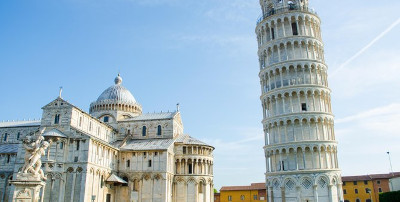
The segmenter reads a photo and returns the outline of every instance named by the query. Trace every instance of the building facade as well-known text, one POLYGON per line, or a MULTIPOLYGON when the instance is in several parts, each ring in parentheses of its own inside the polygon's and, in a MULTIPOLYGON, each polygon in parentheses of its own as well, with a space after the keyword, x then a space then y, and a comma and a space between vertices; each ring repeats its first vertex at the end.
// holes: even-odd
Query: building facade
POLYGON ((400 172, 393 172, 395 173, 383 174, 377 174, 354 176, 342 176, 343 187, 344 201, 347 202, 379 202, 379 194, 392 191, 394 191, 390 189, 391 183, 390 183, 392 179, 400 178, 400 172))
POLYGON ((13 188, 8 182, 15 177, 17 173, 24 163, 24 150, 19 142, 27 135, 33 133, 42 128, 46 128, 43 136, 50 141, 50 146, 42 160, 42 166, 47 178, 46 185, 42 195, 44 201, 74 202, 78 201, 119 202, 213 202, 213 147, 183 133, 183 125, 179 109, 173 112, 143 114, 141 106, 127 89, 122 86, 122 78, 118 75, 115 80, 115 84, 104 91, 91 105, 88 113, 59 97, 43 107, 43 114, 40 121, 29 121, 7 122, 0 123, 1 142, 0 147, 0 193, 1 201, 11 201, 13 188))
POLYGON ((334 130, 334 118, 331 107, 331 100, 327 77, 327 66, 324 59, 324 47, 321 36, 320 19, 314 11, 308 7, 308 0, 260 0, 262 15, 257 22, 256 31, 258 43, 258 52, 260 67, 261 100, 263 112, 263 124, 265 135, 266 179, 269 201, 279 202, 284 201, 313 201, 326 202, 331 201, 335 202, 343 200, 341 181, 341 173, 339 169, 337 157, 337 143, 334 130))
POLYGON ((267 197, 265 183, 253 183, 249 186, 225 186, 220 189, 220 195, 219 193, 220 199, 218 199, 222 202, 265 202, 267 201, 267 197))

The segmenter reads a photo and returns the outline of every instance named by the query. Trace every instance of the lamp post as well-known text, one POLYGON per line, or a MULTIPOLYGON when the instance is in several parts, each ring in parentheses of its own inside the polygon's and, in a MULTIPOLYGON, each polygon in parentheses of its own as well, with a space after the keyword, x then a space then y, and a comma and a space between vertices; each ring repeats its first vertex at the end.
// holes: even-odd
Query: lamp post
MULTIPOLYGON (((394 176, 392 165, 390 154, 389 150, 387 153, 388 155, 390 166, 390 171, 393 177, 393 174, 394 176)), ((391 179, 389 179, 390 185, 390 191, 393 191, 393 184, 391 183, 393 183, 391 179)))

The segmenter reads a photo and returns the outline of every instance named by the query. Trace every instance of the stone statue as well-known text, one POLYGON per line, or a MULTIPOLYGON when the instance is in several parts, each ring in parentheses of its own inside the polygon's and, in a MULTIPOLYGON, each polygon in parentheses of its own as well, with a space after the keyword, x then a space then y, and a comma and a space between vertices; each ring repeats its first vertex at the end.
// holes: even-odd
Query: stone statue
POLYGON ((25 149, 25 155, 24 157, 25 163, 20 172, 19 173, 25 174, 29 174, 28 173, 45 181, 46 179, 44 173, 41 168, 41 156, 45 154, 45 150, 48 148, 49 144, 47 141, 45 141, 43 136, 42 135, 46 128, 44 128, 35 133, 36 134, 26 136, 23 140, 23 146, 25 149))

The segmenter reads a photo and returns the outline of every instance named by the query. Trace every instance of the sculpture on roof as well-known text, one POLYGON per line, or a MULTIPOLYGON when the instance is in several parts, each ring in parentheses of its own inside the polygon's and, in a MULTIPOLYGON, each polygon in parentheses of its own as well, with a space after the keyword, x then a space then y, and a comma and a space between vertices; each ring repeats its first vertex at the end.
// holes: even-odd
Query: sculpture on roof
POLYGON ((42 135, 46 128, 44 128, 35 133, 36 134, 26 136, 23 140, 23 146, 25 149, 25 154, 24 158, 25 162, 24 165, 19 173, 25 174, 29 173, 36 177, 40 178, 40 179, 45 181, 47 179, 46 178, 42 169, 41 168, 41 156, 45 154, 45 151, 49 145, 50 144, 46 141, 45 141, 43 136, 42 135))

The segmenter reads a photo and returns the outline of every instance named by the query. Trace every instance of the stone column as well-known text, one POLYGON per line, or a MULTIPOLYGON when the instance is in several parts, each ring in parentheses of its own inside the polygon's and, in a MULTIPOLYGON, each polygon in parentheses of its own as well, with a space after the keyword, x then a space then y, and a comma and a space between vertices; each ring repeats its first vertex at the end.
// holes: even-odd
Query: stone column
POLYGON ((314 185, 313 187, 314 197, 314 201, 317 202, 318 202, 318 193, 317 189, 318 185, 314 185))
POLYGON ((272 198, 273 193, 272 188, 270 185, 268 188, 268 201, 272 202, 273 200, 273 196, 272 198))

